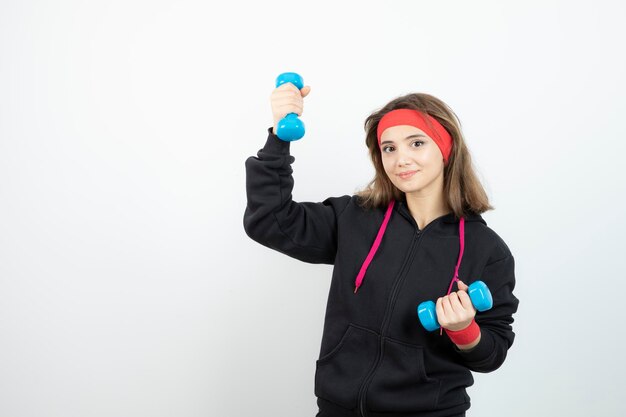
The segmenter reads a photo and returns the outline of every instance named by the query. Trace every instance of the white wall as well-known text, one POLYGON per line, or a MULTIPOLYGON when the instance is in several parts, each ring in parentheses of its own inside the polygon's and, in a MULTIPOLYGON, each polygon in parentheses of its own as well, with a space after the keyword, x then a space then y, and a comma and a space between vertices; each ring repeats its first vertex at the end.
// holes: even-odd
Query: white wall
POLYGON ((261 149, 272 121, 269 99, 277 74, 296 70, 313 89, 305 101, 306 138, 293 144, 295 187, 294 200, 315 201, 363 188, 373 173, 364 144, 363 121, 370 113, 398 95, 424 91, 445 100, 459 116, 475 162, 496 210, 483 215, 489 225, 507 242, 516 259, 518 309, 514 325, 516 340, 504 365, 492 374, 476 374, 469 416, 617 416, 626 413, 621 396, 625 387, 623 282, 625 221, 624 116, 626 109, 624 3, 617 1, 452 1, 250 2, 160 1, 5 1, 0 2, 0 415, 8 417, 185 416, 314 416, 317 411, 312 387, 332 266, 304 264, 257 244, 246 236, 241 222, 246 202, 244 160, 261 149))

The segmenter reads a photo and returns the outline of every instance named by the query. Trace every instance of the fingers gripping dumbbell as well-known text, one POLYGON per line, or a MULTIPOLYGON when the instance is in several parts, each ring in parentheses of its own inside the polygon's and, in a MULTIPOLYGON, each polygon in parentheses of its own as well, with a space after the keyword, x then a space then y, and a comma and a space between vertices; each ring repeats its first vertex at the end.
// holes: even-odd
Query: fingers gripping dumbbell
MULTIPOLYGON (((491 309, 493 305, 493 301, 492 296, 486 284, 482 281, 476 281, 468 286, 468 294, 474 307, 479 312, 485 311, 491 309)), ((433 331, 439 329, 439 325, 436 314, 436 304, 430 300, 419 304, 417 308, 417 313, 420 321, 424 328, 429 331, 433 331)))

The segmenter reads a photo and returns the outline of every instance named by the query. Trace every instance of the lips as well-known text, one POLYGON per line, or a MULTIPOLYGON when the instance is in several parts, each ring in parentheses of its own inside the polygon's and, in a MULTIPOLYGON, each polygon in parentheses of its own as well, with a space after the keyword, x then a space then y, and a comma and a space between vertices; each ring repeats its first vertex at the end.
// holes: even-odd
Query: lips
POLYGON ((408 179, 412 177, 417 171, 405 171, 407 172, 398 173, 397 175, 402 179, 408 179))

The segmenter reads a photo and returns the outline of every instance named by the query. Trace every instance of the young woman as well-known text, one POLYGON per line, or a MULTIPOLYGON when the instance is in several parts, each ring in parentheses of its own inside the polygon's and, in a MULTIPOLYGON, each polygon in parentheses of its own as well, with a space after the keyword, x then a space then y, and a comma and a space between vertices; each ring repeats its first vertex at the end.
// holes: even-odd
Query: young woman
POLYGON ((502 365, 515 336, 511 324, 519 302, 512 292, 515 286, 514 259, 507 245, 486 223, 480 214, 493 208, 476 175, 455 113, 442 101, 428 94, 416 93, 394 99, 365 119, 366 143, 376 171, 374 178, 364 190, 352 196, 330 197, 320 203, 292 201, 293 188, 291 144, 275 136, 277 122, 288 113, 302 114, 304 97, 311 91, 309 86, 300 89, 288 82, 275 89, 270 98, 274 119, 264 147, 246 161, 248 203, 243 218, 247 235, 263 245, 305 262, 334 264, 319 358, 316 362, 315 391, 320 417, 419 417, 464 416, 471 403, 465 389, 474 383, 471 371, 490 373, 502 365), (467 293, 468 285, 479 279, 488 286, 493 298, 493 308, 477 313, 467 293), (417 306, 427 300, 436 301, 436 312, 440 330, 429 332, 418 321, 417 306))

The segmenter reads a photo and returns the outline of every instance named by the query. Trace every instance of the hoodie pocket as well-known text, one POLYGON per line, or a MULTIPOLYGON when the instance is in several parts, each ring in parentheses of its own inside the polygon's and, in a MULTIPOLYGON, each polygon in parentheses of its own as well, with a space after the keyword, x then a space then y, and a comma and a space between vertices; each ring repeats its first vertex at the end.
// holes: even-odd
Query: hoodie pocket
POLYGON ((433 410, 437 405, 440 388, 442 381, 428 377, 425 371, 423 350, 421 346, 413 345, 385 338, 382 362, 374 374, 367 393, 367 400, 368 406, 372 411, 387 412, 409 412, 433 410))
POLYGON ((378 344, 378 334, 374 331, 349 324, 339 343, 328 353, 321 357, 316 362, 315 385, 315 395, 349 409, 356 408, 359 389, 361 385, 377 356, 378 344))

